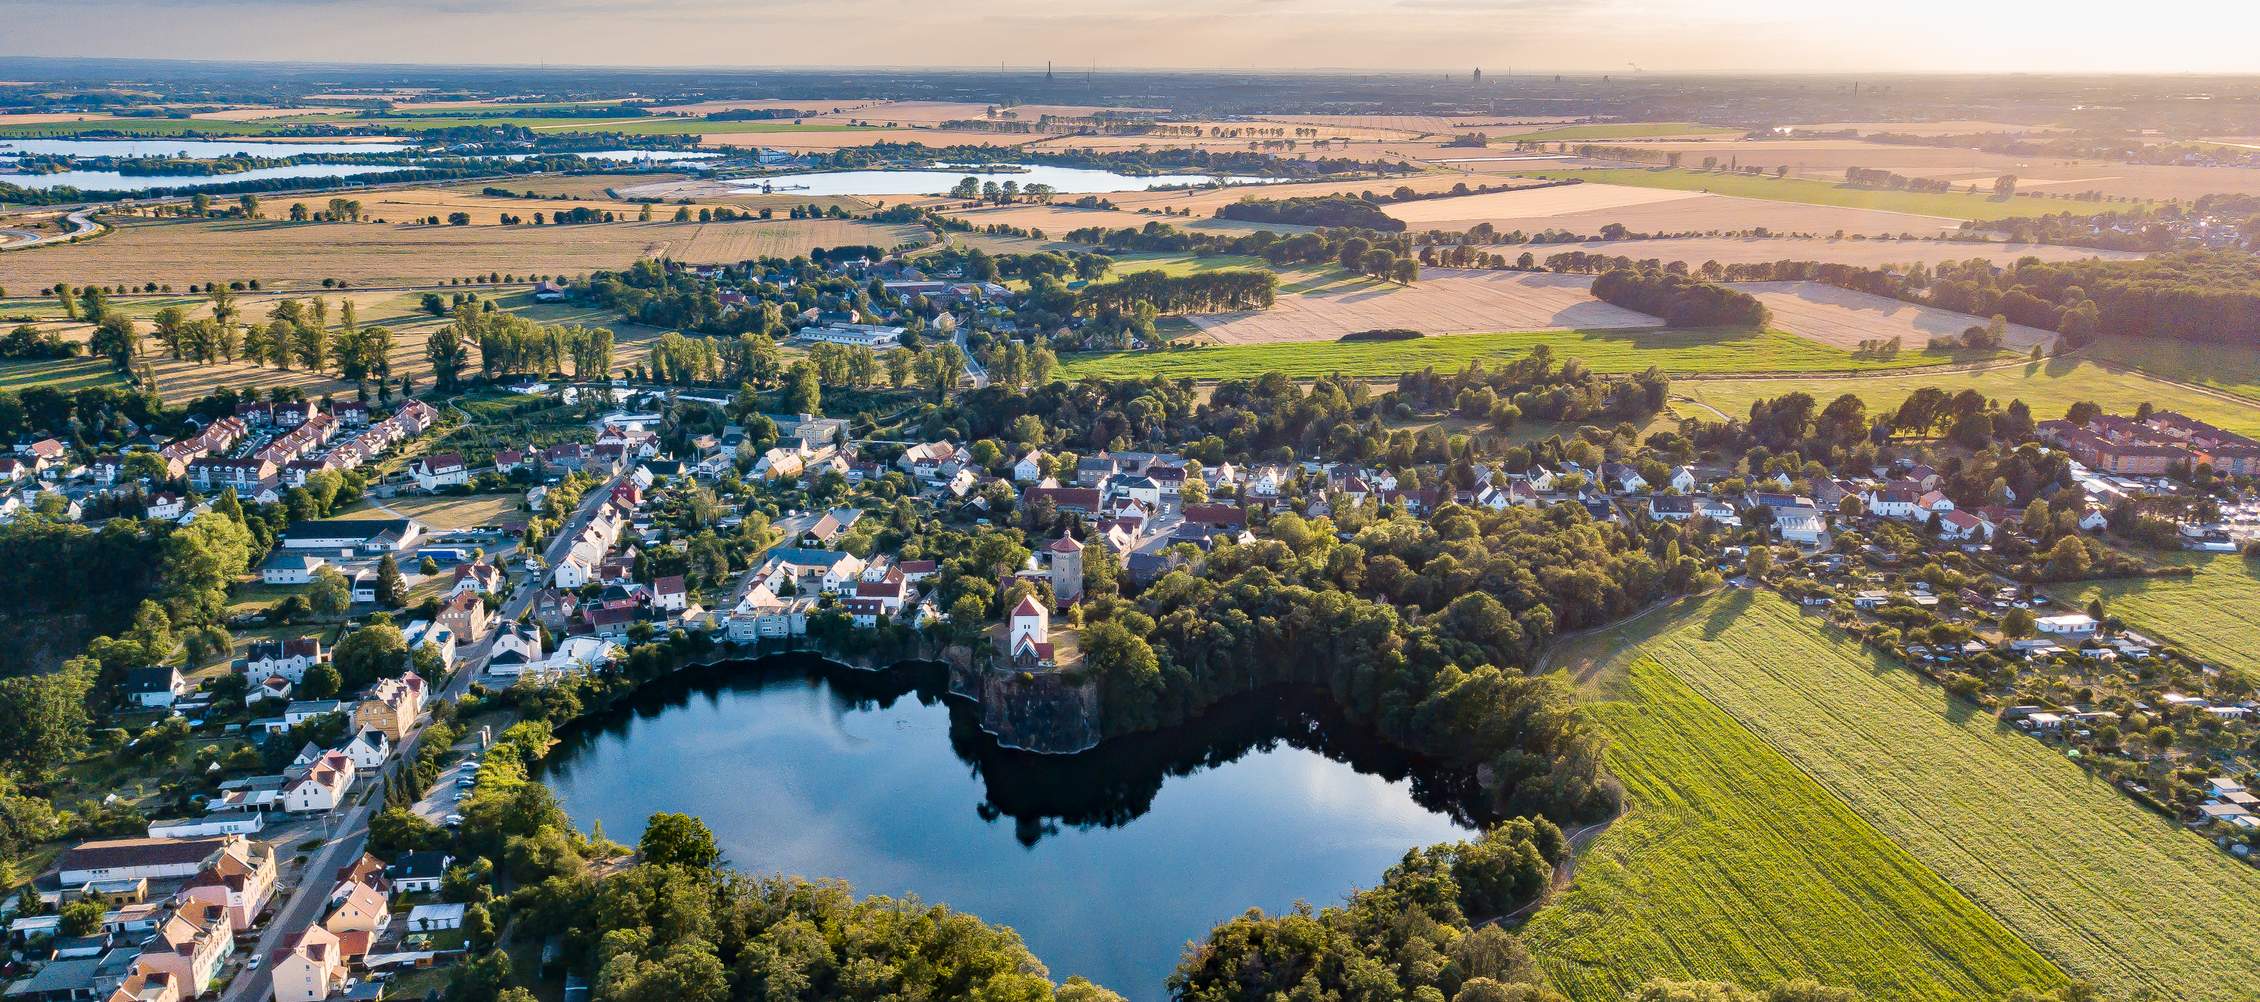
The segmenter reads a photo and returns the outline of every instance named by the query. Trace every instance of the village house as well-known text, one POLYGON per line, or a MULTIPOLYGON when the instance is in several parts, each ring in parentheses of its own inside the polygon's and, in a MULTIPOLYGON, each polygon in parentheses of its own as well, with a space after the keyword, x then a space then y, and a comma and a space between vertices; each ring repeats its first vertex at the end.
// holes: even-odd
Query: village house
POLYGON ((232 933, 240 934, 250 929, 273 897, 278 879, 277 854, 271 845, 253 840, 236 840, 212 855, 201 870, 184 885, 180 893, 184 899, 216 904, 224 908, 232 933))
POLYGON ((289 935, 273 953, 271 968, 271 991, 273 1002, 320 1002, 342 992, 348 977, 348 965, 338 936, 319 925, 312 925, 289 935))
POLYGON ((320 926, 341 938, 353 933, 362 933, 373 939, 381 935, 388 926, 391 918, 386 894, 370 883, 350 878, 340 882, 331 894, 329 911, 320 926))
POLYGON ((169 708, 179 699, 193 691, 193 685, 184 679, 176 666, 153 666, 129 669, 120 685, 120 693, 131 703, 142 708, 169 708))
POLYGON ((452 586, 442 598, 451 599, 463 594, 495 594, 500 592, 505 582, 505 576, 499 568, 485 561, 456 565, 452 571, 452 586))
POLYGON ((436 893, 440 889, 445 872, 454 858, 440 851, 423 850, 403 853, 385 868, 384 874, 395 892, 403 894, 436 893))
POLYGON ((313 581, 317 572, 329 565, 329 561, 318 555, 285 552, 277 555, 267 562, 261 569, 262 582, 269 585, 284 586, 306 585, 313 581))
POLYGON ((304 673, 315 665, 329 662, 329 656, 318 637, 306 636, 293 639, 257 641, 249 645, 243 665, 245 673, 255 681, 279 675, 294 685, 303 681, 304 673))
POLYGON ((209 991, 223 965, 234 952, 234 932, 228 920, 226 906, 200 901, 187 901, 178 906, 143 944, 142 952, 135 962, 140 970, 163 973, 178 980, 184 995, 194 997, 209 991))
POLYGON ((426 690, 425 681, 414 672, 406 672, 401 677, 380 679, 370 687, 365 696, 354 709, 353 719, 356 729, 382 733, 396 744, 404 739, 413 728, 422 711, 426 690))
POLYGON ((422 491, 431 492, 446 487, 466 486, 470 480, 470 472, 462 456, 452 453, 442 453, 419 458, 409 467, 409 473, 422 491))
POLYGON ((281 792, 280 802, 283 810, 293 813, 325 812, 335 809, 342 804, 356 774, 356 769, 351 759, 342 752, 329 752, 301 770, 300 775, 287 782, 281 792))
POLYGON ((460 642, 475 644, 484 639, 492 623, 493 616, 481 594, 474 591, 458 591, 444 601, 435 619, 436 624, 452 632, 460 642))

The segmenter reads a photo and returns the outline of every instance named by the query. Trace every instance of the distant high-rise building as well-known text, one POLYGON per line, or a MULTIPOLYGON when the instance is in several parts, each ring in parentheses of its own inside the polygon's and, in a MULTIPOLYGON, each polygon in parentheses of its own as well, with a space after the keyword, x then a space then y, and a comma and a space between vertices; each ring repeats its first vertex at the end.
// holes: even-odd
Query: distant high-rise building
POLYGON ((1478 67, 1472 72, 1472 83, 1476 85, 1481 85, 1483 78, 1483 71, 1478 67))

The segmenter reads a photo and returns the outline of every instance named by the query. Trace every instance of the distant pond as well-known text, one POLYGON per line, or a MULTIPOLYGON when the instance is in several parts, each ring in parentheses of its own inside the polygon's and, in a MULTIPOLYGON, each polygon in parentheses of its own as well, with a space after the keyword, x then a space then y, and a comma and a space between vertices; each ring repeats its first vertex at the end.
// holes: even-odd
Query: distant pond
POLYGON ((1049 756, 1005 750, 976 728, 970 705, 946 695, 943 670, 930 663, 862 673, 811 657, 793 656, 694 670, 645 688, 631 705, 567 729, 542 774, 579 826, 601 821, 610 837, 633 844, 651 813, 682 810, 712 827, 730 865, 753 872, 846 878, 858 894, 912 895, 1015 928, 1058 980, 1078 973, 1137 1000, 1163 999, 1163 982, 1187 942, 1252 906, 1276 913, 1300 900, 1333 905, 1355 887, 1371 886, 1408 848, 1467 836, 1465 784, 1355 733, 1323 696, 1276 692, 1243 696, 1187 727, 1109 741, 1083 755, 1049 756))
MULTIPOLYGON (((1142 191, 1160 187, 1210 184, 1218 175, 1203 174, 1130 175, 1113 171, 1045 165, 1015 165, 954 168, 947 165, 934 168, 815 172, 740 179, 736 190, 742 193, 766 192, 820 196, 859 195, 943 195, 967 176, 1000 184, 1010 180, 1024 187, 1032 183, 1049 184, 1057 194, 1085 194, 1142 191)), ((1223 180, 1233 184, 1262 184, 1283 180, 1249 176, 1225 176, 1223 180)))

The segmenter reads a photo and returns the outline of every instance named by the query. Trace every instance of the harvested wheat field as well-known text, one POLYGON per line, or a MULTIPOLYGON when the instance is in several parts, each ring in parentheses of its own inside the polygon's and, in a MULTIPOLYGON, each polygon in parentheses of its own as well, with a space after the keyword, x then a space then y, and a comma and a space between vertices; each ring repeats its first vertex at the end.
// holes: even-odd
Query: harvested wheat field
POLYGON ((1666 262, 1683 261, 1695 267, 1712 260, 1726 265, 1783 261, 1816 261, 1874 267, 1892 264, 1955 262, 1981 258, 2002 266, 2030 256, 2052 263, 2097 258, 2124 260, 2141 258, 2141 253, 2044 244, 1942 240, 1833 239, 1794 237, 1704 237, 1587 242, 1544 246, 1498 245, 1487 249, 1512 256, 1528 249, 1542 259, 1552 254, 1574 251, 1666 262))
POLYGON ((923 128, 876 128, 817 132, 715 132, 702 134, 703 145, 710 147, 759 147, 804 152, 824 152, 884 143, 920 143, 935 147, 959 145, 1007 147, 1017 147, 1039 137, 1025 135, 923 128))
POLYGON ((629 188, 687 182, 694 176, 683 173, 639 173, 631 176, 607 175, 552 175, 471 182, 438 187, 430 190, 476 194, 486 187, 500 187, 519 193, 530 192, 544 197, 595 200, 612 200, 608 192, 617 189, 625 193, 629 188))
POLYGON ((1847 167, 1884 169, 1907 176, 1948 178, 1960 185, 1973 184, 1987 188, 2001 174, 2018 176, 2020 188, 2071 195, 2090 190, 2137 199, 2192 199, 2207 193, 2260 193, 2260 172, 2231 167, 2144 165, 2048 157, 2019 157, 1970 149, 1878 143, 1848 139, 1807 140, 1626 143, 1661 152, 1678 152, 1689 165, 1709 157, 1763 167, 1770 173, 1776 166, 1787 166, 1792 176, 1842 182, 1847 167))
POLYGON ((746 100, 716 100, 657 106, 650 108, 656 114, 672 113, 693 116, 699 116, 731 110, 784 110, 807 111, 821 115, 832 114, 854 114, 866 109, 886 106, 886 102, 867 99, 818 99, 798 100, 776 99, 750 99, 746 100))
POLYGON ((1441 198, 1391 204, 1383 209, 1388 215, 1416 228, 1464 228, 1479 222, 1508 217, 1542 217, 1706 198, 1702 193, 1601 184, 1582 183, 1502 192, 1441 198))
POLYGON ((1577 119, 1557 116, 1470 116, 1276 114, 1262 116, 1265 120, 1293 124, 1384 130, 1412 135, 1482 131, 1499 132, 1513 129, 1575 124, 1577 119))
POLYGON ((116 232, 94 240, 16 252, 6 259, 7 284, 34 287, 56 283, 140 285, 151 282, 182 287, 211 280, 258 279, 272 289, 311 289, 330 277, 358 286, 427 285, 473 274, 575 274, 626 266, 641 257, 684 256, 696 241, 699 254, 732 255, 704 259, 713 262, 762 255, 791 256, 815 247, 870 244, 886 247, 924 237, 923 229, 843 220, 784 220, 711 223, 631 222, 558 226, 437 226, 398 224, 298 224, 275 221, 132 221, 121 222, 116 232))
POLYGON ((1960 229, 1961 220, 1891 211, 1698 193, 1696 197, 1643 203, 1620 207, 1540 215, 1501 216, 1479 221, 1488 221, 1501 232, 1554 230, 1589 236, 1596 235, 1609 223, 1621 223, 1634 233, 1718 236, 1740 236, 1763 230, 1770 234, 1826 236, 1841 232, 1848 235, 1928 236, 1960 229))
MULTIPOLYGON (((1862 341, 1902 338, 1906 350, 1919 350, 1934 338, 1955 338, 1973 326, 1985 326, 1987 319, 1811 282, 1740 283, 1733 287, 1755 296, 1773 311, 1775 327, 1824 344, 1855 350, 1862 341)), ((2005 339, 2006 347, 2022 353, 2036 346, 2053 344, 2056 334, 2042 329, 2012 324, 2005 339)))
POLYGON ((1661 327, 1661 319, 1592 299, 1590 276, 1532 273, 1427 269, 1418 283, 1406 286, 1350 278, 1312 290, 1281 295, 1270 311, 1221 314, 1190 318, 1208 338, 1222 344, 1255 344, 1301 341, 1331 341, 1353 332, 1401 327, 1435 334, 1509 330, 1514 331, 1623 329, 1661 327))
POLYGON ((1422 193, 1446 192, 1458 185, 1501 184, 1534 185, 1542 182, 1495 178, 1478 178, 1441 174, 1420 174, 1394 177, 1373 177, 1336 181, 1322 181, 1233 186, 1192 190, 1140 191, 1106 195, 1107 199, 1123 210, 1172 208, 1199 216, 1211 216, 1217 208, 1248 199, 1282 199, 1332 194, 1385 193, 1404 187, 1422 193))
POLYGON ((1956 120, 1931 122, 1842 122, 1795 126, 1796 131, 1816 133, 1850 131, 1863 135, 1880 133, 1930 137, 1990 133, 2028 133, 2062 131, 2059 127, 1976 120, 1956 120))

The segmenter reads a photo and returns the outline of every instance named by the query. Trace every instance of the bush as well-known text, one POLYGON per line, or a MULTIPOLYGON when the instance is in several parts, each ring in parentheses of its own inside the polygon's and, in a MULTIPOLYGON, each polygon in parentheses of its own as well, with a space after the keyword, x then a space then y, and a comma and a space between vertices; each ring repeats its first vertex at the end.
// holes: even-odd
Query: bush
POLYGON ((1337 339, 1341 342, 1379 342, 1412 340, 1424 337, 1424 333, 1416 330, 1396 328, 1398 329, 1380 329, 1361 331, 1346 334, 1337 339))

